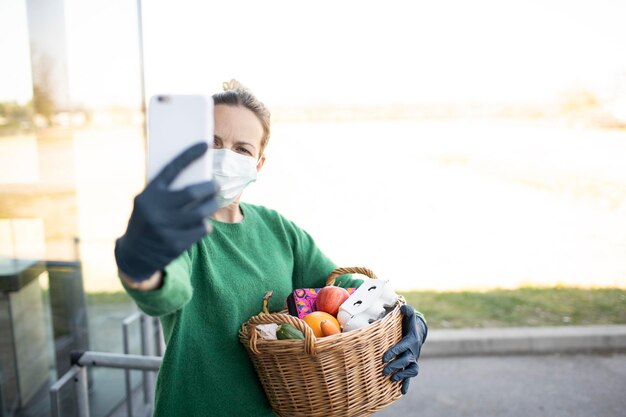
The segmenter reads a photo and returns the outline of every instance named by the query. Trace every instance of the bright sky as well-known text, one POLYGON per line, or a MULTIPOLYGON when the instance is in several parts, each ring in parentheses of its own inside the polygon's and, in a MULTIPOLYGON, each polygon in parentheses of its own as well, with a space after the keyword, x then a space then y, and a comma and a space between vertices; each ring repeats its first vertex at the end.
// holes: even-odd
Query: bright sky
MULTIPOLYGON (((615 0, 495 0, 389 1, 327 0, 305 3, 283 0, 267 2, 240 0, 216 2, 144 0, 144 38, 148 94, 159 92, 217 91, 225 79, 238 78, 269 104, 354 104, 446 102, 521 102, 550 100, 563 90, 585 88, 610 96, 626 77, 626 2, 615 0)), ((65 0, 72 100, 96 105, 136 103, 138 76, 135 2, 124 0, 65 0)), ((0 6, 0 50, 4 50, 0 72, 0 100, 30 97, 27 43, 20 40, 26 32, 24 0, 3 0, 0 6), (13 70, 7 72, 4 62, 18 67, 24 78, 17 83, 13 70)))

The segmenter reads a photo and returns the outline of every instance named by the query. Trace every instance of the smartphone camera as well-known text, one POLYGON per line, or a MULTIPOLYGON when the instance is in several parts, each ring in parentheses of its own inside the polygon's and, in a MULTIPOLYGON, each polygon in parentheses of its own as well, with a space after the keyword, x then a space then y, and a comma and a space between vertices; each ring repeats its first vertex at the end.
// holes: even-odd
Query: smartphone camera
POLYGON ((157 96, 157 101, 161 103, 165 103, 169 102, 169 97, 167 96, 157 96))

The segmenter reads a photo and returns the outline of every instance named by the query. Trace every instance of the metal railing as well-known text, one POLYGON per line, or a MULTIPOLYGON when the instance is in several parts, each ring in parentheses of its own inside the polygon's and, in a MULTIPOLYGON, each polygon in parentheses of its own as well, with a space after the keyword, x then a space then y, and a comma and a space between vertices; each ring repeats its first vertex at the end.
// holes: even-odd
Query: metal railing
MULTIPOLYGON (((125 318, 122 323, 123 333, 123 348, 124 354, 130 354, 130 326, 139 319, 140 321, 141 333, 141 354, 148 357, 154 353, 157 356, 162 356, 165 349, 164 341, 159 320, 156 318, 148 316, 140 312, 137 312, 125 318)), ((144 371, 142 379, 144 404, 149 406, 153 404, 154 399, 155 373, 144 371)), ((126 405, 128 417, 133 417, 133 402, 131 374, 131 369, 125 369, 125 376, 126 405)))
POLYGON ((70 382, 74 382, 77 411, 79 417, 90 417, 89 400, 87 382, 87 366, 123 369, 131 369, 157 372, 162 362, 162 357, 125 354, 121 354, 87 351, 85 352, 73 352, 71 360, 72 366, 69 371, 60 378, 50 389, 50 397, 53 417, 62 417, 61 411, 60 391, 64 386, 70 382))
POLYGON ((151 416, 154 399, 155 377, 161 363, 165 345, 162 331, 158 318, 148 316, 141 312, 137 312, 122 320, 123 342, 123 354, 87 351, 73 351, 71 357, 71 368, 50 389, 50 397, 53 417, 61 417, 61 409, 60 390, 72 381, 74 385, 74 391, 76 403, 76 412, 79 417, 90 417, 87 377, 87 366, 123 369, 125 374, 126 411, 128 417, 133 417, 133 389, 131 375, 131 371, 136 370, 143 371, 142 381, 143 401, 147 415, 151 416), (130 354, 130 328, 139 319, 140 324, 141 355, 130 354))

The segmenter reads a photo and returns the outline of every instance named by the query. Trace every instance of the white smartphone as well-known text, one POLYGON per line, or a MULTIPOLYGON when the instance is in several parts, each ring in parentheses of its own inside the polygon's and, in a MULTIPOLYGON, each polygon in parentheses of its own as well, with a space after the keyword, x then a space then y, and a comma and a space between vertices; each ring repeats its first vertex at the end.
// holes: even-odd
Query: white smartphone
MULTIPOLYGON (((151 97, 148 107, 148 127, 147 178, 150 182, 162 169, 178 155, 190 146, 199 142, 205 142, 212 148, 214 139, 213 122, 213 97, 202 95, 167 95, 163 94, 151 97)), ((193 162, 181 172, 170 186, 172 190, 181 189, 189 185, 212 179, 213 162, 210 148, 203 156, 193 162)))

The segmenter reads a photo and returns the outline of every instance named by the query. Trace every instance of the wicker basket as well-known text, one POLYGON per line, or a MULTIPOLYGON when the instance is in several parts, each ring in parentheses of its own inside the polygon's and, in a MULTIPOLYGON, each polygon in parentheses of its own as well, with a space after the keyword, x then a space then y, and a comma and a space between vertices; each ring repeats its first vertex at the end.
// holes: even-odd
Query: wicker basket
MULTIPOLYGON (((328 417, 333 416, 367 416, 385 407, 401 397, 401 382, 394 382, 382 374, 383 369, 382 354, 402 338, 402 316, 400 306, 405 300, 400 297, 394 309, 383 318, 361 329, 317 339, 308 325, 302 320, 288 314, 285 309, 281 313, 258 314, 242 325, 239 333, 240 341, 245 345, 274 412, 280 416, 328 417), (305 340, 265 340, 258 336, 254 325, 287 322, 304 333, 305 340)), ((347 273, 358 273, 377 279, 370 269, 357 268, 339 268, 332 272, 325 285, 332 285, 338 276, 347 273)))

